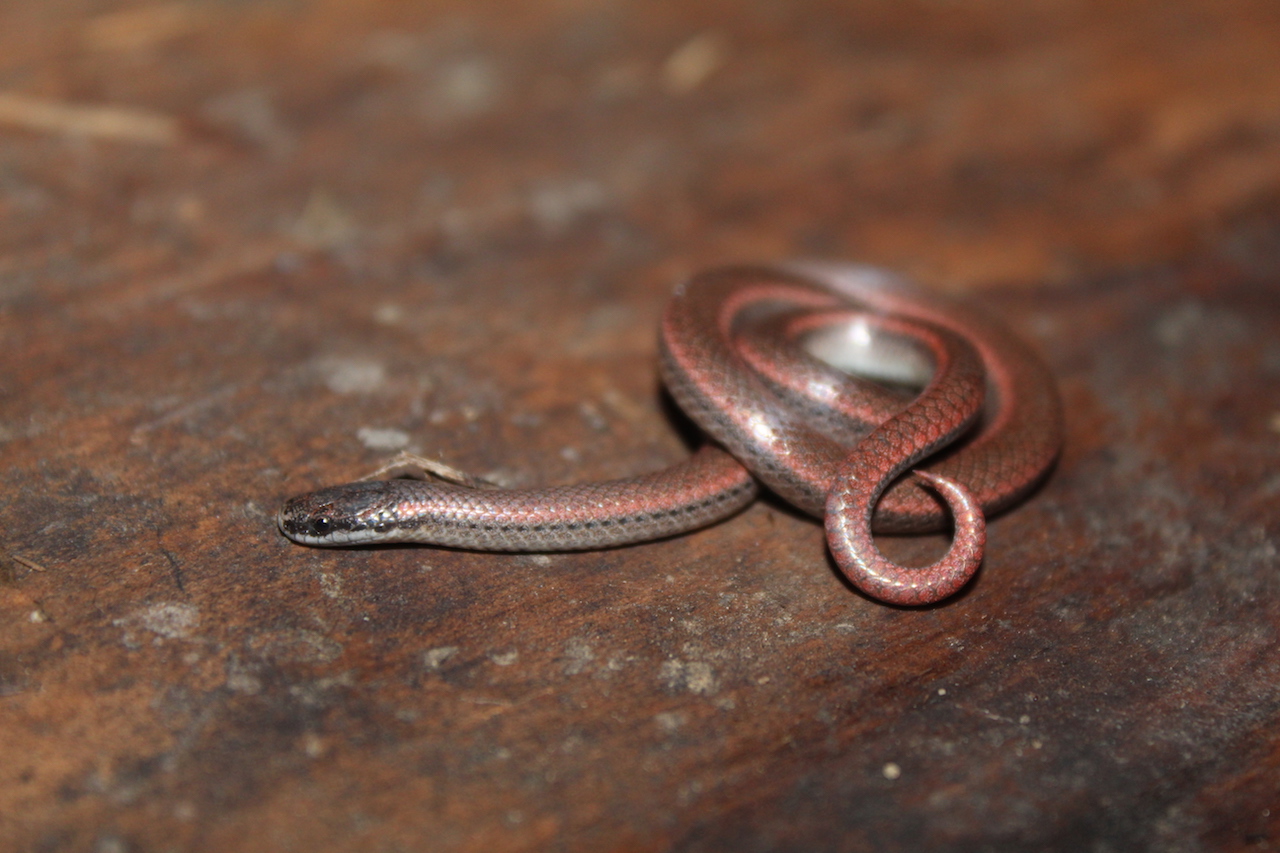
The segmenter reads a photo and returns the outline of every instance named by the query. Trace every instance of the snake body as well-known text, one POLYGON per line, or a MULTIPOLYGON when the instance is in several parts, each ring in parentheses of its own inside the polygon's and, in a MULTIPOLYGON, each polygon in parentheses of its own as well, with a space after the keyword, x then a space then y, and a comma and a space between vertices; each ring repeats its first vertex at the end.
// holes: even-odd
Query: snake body
POLYGON ((760 482, 799 509, 826 520, 828 540, 837 565, 859 589, 885 602, 914 605, 941 600, 963 587, 980 563, 985 541, 984 514, 1003 510, 1026 494, 1051 466, 1061 442, 1061 409, 1051 375, 1035 355, 999 325, 966 308, 925 293, 877 269, 851 265, 796 263, 765 267, 728 267, 697 274, 678 289, 663 314, 659 370, 677 404, 714 440, 683 461, 657 472, 618 480, 531 489, 491 489, 415 480, 362 481, 312 492, 287 500, 277 518, 282 533, 300 543, 325 546, 409 542, 491 551, 551 551, 600 548, 649 540, 693 530, 734 514, 756 497, 760 482), (932 370, 915 397, 845 374, 788 341, 826 328, 859 327, 870 340, 890 342, 932 370), (942 560, 921 570, 896 566, 877 552, 871 533, 940 530, 954 517, 954 542, 942 560), (933 461, 935 454, 963 437, 964 441, 933 461))

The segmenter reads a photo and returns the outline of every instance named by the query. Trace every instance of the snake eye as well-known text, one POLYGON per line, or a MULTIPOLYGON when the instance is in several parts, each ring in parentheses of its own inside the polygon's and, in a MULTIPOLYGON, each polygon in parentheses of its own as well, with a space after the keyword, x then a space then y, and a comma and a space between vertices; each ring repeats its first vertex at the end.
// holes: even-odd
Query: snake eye
POLYGON ((372 526, 376 533, 386 533, 392 529, 392 522, 388 520, 379 520, 372 526))
POLYGON ((327 517, 322 516, 313 519, 310 526, 313 533, 319 536, 323 536, 329 533, 332 528, 332 521, 327 517))

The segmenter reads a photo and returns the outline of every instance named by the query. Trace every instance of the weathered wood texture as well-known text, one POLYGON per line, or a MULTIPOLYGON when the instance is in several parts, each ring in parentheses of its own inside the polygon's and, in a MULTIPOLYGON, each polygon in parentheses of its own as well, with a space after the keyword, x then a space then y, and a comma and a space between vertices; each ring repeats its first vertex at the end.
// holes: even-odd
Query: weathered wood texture
MULTIPOLYGON (((157 5, 11 0, 0 6, 0 684, 0 849, 26 851, 1176 850, 1273 849, 1280 843, 1280 280, 1280 6, 1271 1, 745 2, 174 2, 157 5), (1005 318, 1048 357, 1068 402, 1068 446, 1053 478, 1028 503, 992 523, 986 565, 967 595, 931 610, 893 610, 852 593, 828 563, 819 525, 767 502, 699 535, 602 553, 501 557, 430 549, 311 551, 281 539, 271 517, 286 494, 365 473, 402 444, 524 484, 605 477, 654 468, 687 452, 655 384, 653 327, 677 277, 707 263, 802 254, 880 262, 977 301, 1005 318)), ((893 555, 919 560, 943 547, 940 539, 886 541, 893 555)))

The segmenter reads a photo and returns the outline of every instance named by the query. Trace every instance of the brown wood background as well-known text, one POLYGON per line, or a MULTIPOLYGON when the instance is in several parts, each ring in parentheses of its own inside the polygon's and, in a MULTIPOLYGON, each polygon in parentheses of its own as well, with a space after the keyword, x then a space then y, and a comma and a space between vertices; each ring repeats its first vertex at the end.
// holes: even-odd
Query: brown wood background
MULTIPOLYGON (((1266 850, 1280 845, 1280 6, 1271 0, 935 0, 690 2, 265 0, 148 3, 8 0, 0 5, 0 821, 0 849, 22 851, 411 851, 1266 850), (767 501, 699 535, 598 554, 498 556, 415 548, 321 552, 290 545, 273 528, 275 505, 290 493, 362 474, 404 445, 516 483, 563 482, 651 470, 687 452, 654 377, 655 317, 679 276, 707 264, 800 255, 883 263, 1001 314, 1052 363, 1068 406, 1068 445, 1055 475, 1034 498, 993 523, 984 571, 965 596, 930 610, 888 609, 851 592, 829 565, 818 525, 767 501)), ((893 556, 921 560, 944 546, 936 539, 884 541, 893 556)))

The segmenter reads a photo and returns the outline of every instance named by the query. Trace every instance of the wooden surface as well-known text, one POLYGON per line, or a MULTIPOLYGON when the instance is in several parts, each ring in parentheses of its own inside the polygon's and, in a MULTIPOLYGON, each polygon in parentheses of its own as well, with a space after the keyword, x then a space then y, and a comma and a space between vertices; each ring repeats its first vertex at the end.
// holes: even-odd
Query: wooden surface
MULTIPOLYGON (((1124 2, 434 2, 7 2, 0 5, 0 714, 0 849, 17 851, 1262 850, 1280 847, 1280 395, 1280 8, 1272 0, 1124 2), (666 295, 682 274, 707 264, 800 254, 882 263, 989 308, 1045 353, 1068 403, 1068 444, 1054 477, 1030 501, 992 523, 985 569, 967 594, 936 609, 894 610, 854 594, 829 565, 818 524, 767 501, 697 536, 601 553, 502 557, 428 549, 305 550, 279 537, 272 514, 287 494, 365 473, 403 445, 515 483, 562 482, 648 471, 687 452, 656 387, 654 327, 666 295)), ((890 555, 921 561, 944 546, 936 539, 883 541, 890 555)))

